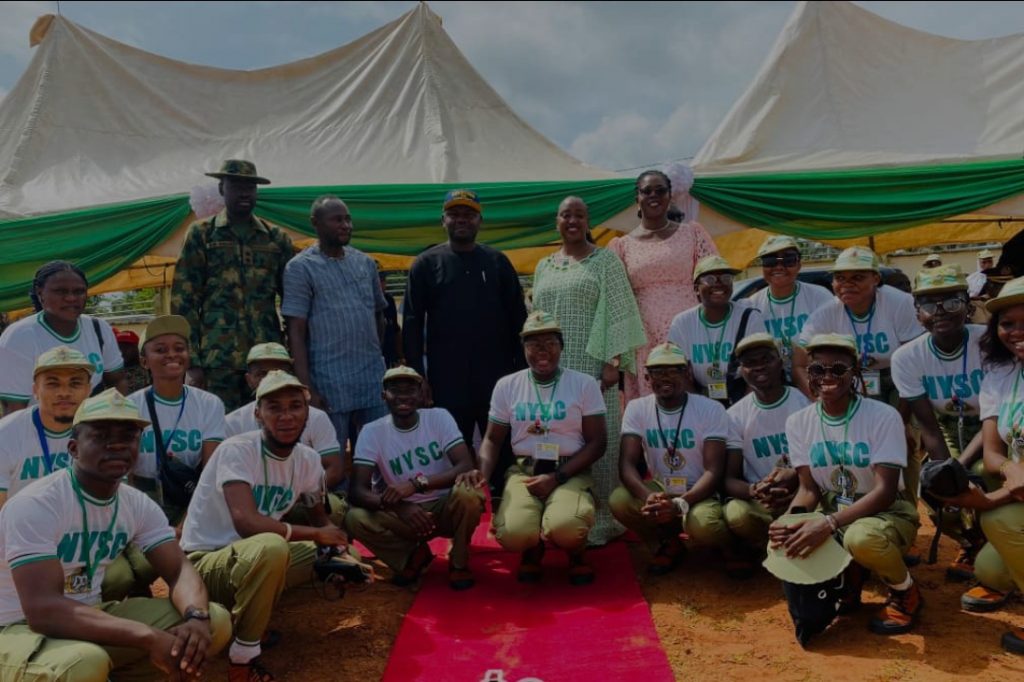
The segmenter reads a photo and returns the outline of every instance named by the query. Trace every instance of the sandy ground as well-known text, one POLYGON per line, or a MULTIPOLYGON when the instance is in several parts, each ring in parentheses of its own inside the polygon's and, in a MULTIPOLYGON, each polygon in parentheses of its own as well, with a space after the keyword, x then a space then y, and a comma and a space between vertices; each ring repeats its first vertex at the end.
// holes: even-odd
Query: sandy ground
MULTIPOLYGON (((944 567, 956 552, 952 542, 943 537, 939 562, 933 566, 922 564, 912 571, 924 590, 925 610, 915 633, 883 638, 866 629, 871 613, 885 598, 880 584, 868 583, 863 611, 839 620, 804 651, 796 642, 778 581, 765 572, 741 583, 727 579, 711 556, 695 552, 673 575, 655 578, 645 575, 646 551, 638 545, 631 545, 632 558, 660 638, 677 680, 726 680, 759 679, 839 682, 845 680, 1024 680, 1024 658, 1002 652, 998 641, 1009 624, 1024 626, 1024 607, 1019 601, 993 614, 969 614, 959 610, 959 597, 965 586, 945 580, 944 567)), ((372 681, 381 679, 403 618, 416 595, 412 590, 380 582, 364 590, 350 591, 342 601, 325 602, 310 588, 298 588, 284 595, 272 625, 286 635, 281 644, 264 655, 266 666, 282 680, 372 681)), ((917 548, 925 553, 933 531, 927 524, 918 536, 917 548)), ((223 679, 226 666, 222 658, 208 670, 207 679, 223 679)))

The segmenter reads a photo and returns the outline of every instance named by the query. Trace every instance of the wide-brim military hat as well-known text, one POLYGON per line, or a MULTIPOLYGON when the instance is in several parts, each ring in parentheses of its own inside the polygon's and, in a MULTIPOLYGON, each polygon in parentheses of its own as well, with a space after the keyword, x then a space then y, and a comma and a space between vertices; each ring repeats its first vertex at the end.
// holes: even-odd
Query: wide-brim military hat
POLYGON ((911 293, 918 295, 959 291, 967 291, 968 287, 966 277, 959 266, 955 264, 951 264, 932 268, 921 269, 915 276, 914 286, 911 293))
POLYGON ((777 352, 779 351, 778 344, 773 336, 765 332, 757 332, 745 336, 735 347, 734 353, 738 357, 748 350, 755 348, 762 347, 769 348, 777 352))
POLYGON ((114 388, 110 388, 95 396, 88 398, 79 405, 73 420, 74 426, 84 423, 103 421, 123 421, 132 422, 144 428, 150 425, 150 421, 140 415, 137 405, 126 398, 114 388))
POLYGON ((272 370, 261 380, 256 392, 256 400, 258 401, 263 398, 276 392, 289 388, 296 388, 301 389, 308 398, 308 387, 301 382, 298 378, 291 374, 282 370, 272 370))
POLYGON ((690 363, 683 349, 671 342, 665 342, 654 347, 649 354, 645 363, 645 367, 672 366, 685 366, 690 363))
POLYGON ((387 370, 384 375, 381 383, 385 385, 392 381, 409 380, 419 383, 423 383, 423 377, 411 367, 405 366, 399 366, 387 370))
POLYGON ((140 338, 138 347, 141 351, 147 343, 160 336, 169 334, 178 336, 183 339, 188 343, 190 341, 191 329, 189 323, 184 317, 177 315, 166 315, 155 318, 148 324, 140 338))
POLYGON ((547 333, 561 333, 561 327, 556 317, 550 313, 538 310, 534 310, 527 318, 520 333, 520 338, 547 333))
MULTIPOLYGON (((852 556, 831 536, 825 542, 805 557, 787 557, 783 547, 769 548, 767 557, 763 563, 764 567, 779 579, 791 583, 805 585, 817 584, 831 579, 843 572, 852 560, 852 556)), ((825 515, 816 512, 783 515, 777 522, 790 526, 802 521, 810 522, 823 519, 825 515)))
POLYGON ((868 271, 879 272, 880 268, 880 264, 878 256, 871 249, 861 246, 854 246, 848 248, 840 253, 837 257, 831 268, 831 272, 852 271, 868 271))
POLYGON ((58 369, 78 369, 86 371, 91 376, 94 370, 94 365, 82 352, 64 345, 61 345, 46 351, 38 356, 34 365, 33 378, 40 373, 58 369))
POLYGON ((1024 277, 1018 277, 1007 282, 1003 287, 998 296, 987 302, 984 306, 988 312, 994 313, 1019 304, 1024 304, 1024 277))
POLYGON ((271 184, 270 180, 264 177, 258 175, 255 164, 246 160, 230 159, 224 161, 218 171, 205 173, 205 175, 213 178, 222 179, 227 177, 250 181, 259 184, 271 184))
POLYGON ((734 275, 742 271, 730 265, 726 259, 716 254, 712 254, 703 258, 696 264, 693 275, 693 281, 696 281, 703 275, 710 272, 728 272, 734 275))
POLYGON ((249 350, 246 361, 249 364, 259 361, 273 361, 278 362, 293 363, 293 359, 289 354, 286 348, 281 344, 272 342, 255 345, 249 350))

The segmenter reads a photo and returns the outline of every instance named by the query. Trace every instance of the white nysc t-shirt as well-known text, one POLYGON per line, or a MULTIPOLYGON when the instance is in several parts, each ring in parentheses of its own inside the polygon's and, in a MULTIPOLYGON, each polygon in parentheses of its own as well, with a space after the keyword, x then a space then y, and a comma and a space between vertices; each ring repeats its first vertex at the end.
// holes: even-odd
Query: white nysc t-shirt
POLYGON ((0 491, 6 491, 9 498, 34 481, 40 479, 54 471, 70 467, 71 461, 67 446, 71 433, 71 429, 56 433, 42 427, 43 435, 48 449, 50 469, 48 470, 45 456, 33 417, 38 411, 38 407, 34 406, 27 409, 19 410, 0 420, 0 491))
MULTIPOLYGON (((321 456, 336 455, 342 451, 336 435, 335 429, 326 412, 313 406, 309 406, 309 413, 306 425, 300 437, 300 442, 317 451, 321 456)), ((226 423, 226 438, 243 433, 260 430, 255 414, 256 400, 228 414, 225 419, 226 423)))
MULTIPOLYGON (((169 450, 174 458, 194 469, 200 465, 204 442, 220 443, 225 437, 224 405, 221 399, 213 394, 197 388, 185 386, 179 400, 167 401, 154 393, 154 405, 163 436, 164 450, 169 450)), ((159 478, 156 454, 156 439, 152 425, 145 427, 141 436, 139 455, 134 471, 136 475, 148 478, 159 478)), ((152 388, 148 387, 134 392, 128 398, 138 407, 139 416, 151 421, 146 396, 152 388)))
POLYGON ((743 477, 749 483, 758 483, 777 466, 788 466, 789 444, 786 435, 786 422, 790 415, 806 407, 810 402, 801 392, 786 386, 782 397, 773 404, 762 404, 754 393, 750 393, 728 409, 733 433, 729 443, 734 442, 743 454, 743 477), (783 457, 783 464, 778 464, 783 457))

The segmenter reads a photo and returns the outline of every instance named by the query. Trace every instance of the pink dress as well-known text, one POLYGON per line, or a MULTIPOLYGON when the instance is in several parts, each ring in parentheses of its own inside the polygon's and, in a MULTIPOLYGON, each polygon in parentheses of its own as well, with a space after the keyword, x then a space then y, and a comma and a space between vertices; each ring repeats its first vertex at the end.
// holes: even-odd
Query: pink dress
POLYGON ((648 343, 636 350, 637 375, 625 374, 625 396, 627 400, 652 393, 641 374, 648 355, 653 347, 666 341, 671 322, 677 314, 699 304, 693 285, 693 273, 696 263, 705 256, 718 253, 716 246, 705 228, 698 223, 683 223, 671 236, 664 240, 639 240, 629 235, 613 239, 608 246, 623 262, 641 314, 648 343))

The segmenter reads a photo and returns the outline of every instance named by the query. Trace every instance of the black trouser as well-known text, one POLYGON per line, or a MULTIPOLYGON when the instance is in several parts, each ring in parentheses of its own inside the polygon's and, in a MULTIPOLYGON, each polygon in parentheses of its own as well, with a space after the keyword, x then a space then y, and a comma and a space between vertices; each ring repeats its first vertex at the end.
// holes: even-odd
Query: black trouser
MULTIPOLYGON (((486 433, 488 422, 488 407, 478 408, 449 409, 467 445, 476 459, 476 453, 473 446, 474 440, 474 429, 478 427, 482 438, 486 433)), ((495 468, 489 480, 492 496, 500 496, 504 486, 506 470, 515 462, 511 446, 510 437, 506 437, 501 447, 495 468)))

